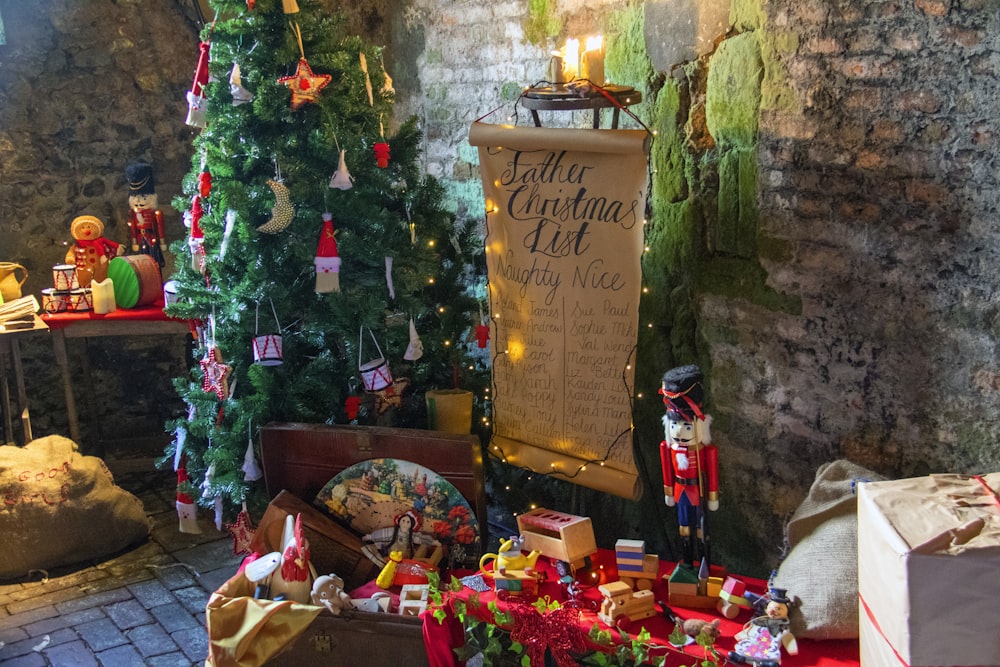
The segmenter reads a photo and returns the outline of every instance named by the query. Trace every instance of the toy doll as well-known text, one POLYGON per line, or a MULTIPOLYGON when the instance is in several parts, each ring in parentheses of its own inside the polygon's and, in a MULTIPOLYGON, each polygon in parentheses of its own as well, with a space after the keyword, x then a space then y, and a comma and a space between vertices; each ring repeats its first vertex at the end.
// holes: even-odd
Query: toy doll
POLYGON ((129 165, 126 169, 129 191, 128 203, 130 208, 128 222, 130 229, 133 253, 152 255, 162 269, 165 263, 164 256, 167 246, 164 236, 164 223, 162 213, 157 207, 158 203, 151 164, 140 162, 129 165))
POLYGON ((737 664, 750 664, 756 667, 779 667, 781 660, 782 647, 791 655, 797 655, 798 651, 796 639, 789 629, 788 612, 790 602, 784 589, 772 588, 764 614, 749 621, 740 632, 735 635, 736 643, 734 650, 729 652, 728 659, 737 664))
POLYGON ((718 510, 718 479, 717 448, 711 444, 710 427, 711 417, 703 412, 704 396, 701 371, 693 364, 669 370, 664 374, 660 391, 667 411, 663 419, 665 438, 660 445, 661 464, 664 482, 664 499, 668 507, 677 507, 679 531, 682 543, 682 559, 692 566, 696 560, 694 538, 700 543, 703 560, 709 561, 709 548, 704 511, 705 505, 711 511, 718 510))

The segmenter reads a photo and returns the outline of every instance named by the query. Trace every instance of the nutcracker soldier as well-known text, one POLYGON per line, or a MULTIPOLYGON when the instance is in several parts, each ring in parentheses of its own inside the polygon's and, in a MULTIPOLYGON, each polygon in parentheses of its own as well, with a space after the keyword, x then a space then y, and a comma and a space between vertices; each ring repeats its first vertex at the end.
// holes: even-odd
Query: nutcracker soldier
POLYGON ((143 162, 129 164, 126 170, 129 192, 128 202, 130 208, 128 222, 130 230, 132 253, 146 254, 152 256, 162 269, 165 263, 164 256, 167 246, 164 236, 164 225, 162 213, 157 207, 158 203, 151 165, 143 162))
POLYGON ((711 417, 703 412, 704 394, 700 369, 693 364, 668 370, 663 377, 660 392, 667 412, 663 419, 665 438, 660 445, 661 464, 664 482, 664 499, 668 507, 677 507, 678 523, 682 546, 682 561, 693 566, 696 560, 696 541, 699 546, 703 566, 710 561, 709 540, 704 510, 714 511, 718 510, 718 450, 711 442, 710 429, 711 417))

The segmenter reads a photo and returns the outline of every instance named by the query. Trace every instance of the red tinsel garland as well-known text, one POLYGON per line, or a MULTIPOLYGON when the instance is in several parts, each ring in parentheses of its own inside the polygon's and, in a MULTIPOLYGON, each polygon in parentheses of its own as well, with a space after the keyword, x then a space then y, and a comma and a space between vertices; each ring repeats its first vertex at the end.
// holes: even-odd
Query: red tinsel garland
POLYGON ((577 664, 571 653, 581 654, 587 650, 584 634, 579 626, 579 610, 567 606, 563 606, 543 614, 533 606, 519 600, 511 600, 509 610, 513 617, 512 640, 523 645, 532 665, 544 665, 546 649, 550 652, 558 667, 573 667, 577 664))

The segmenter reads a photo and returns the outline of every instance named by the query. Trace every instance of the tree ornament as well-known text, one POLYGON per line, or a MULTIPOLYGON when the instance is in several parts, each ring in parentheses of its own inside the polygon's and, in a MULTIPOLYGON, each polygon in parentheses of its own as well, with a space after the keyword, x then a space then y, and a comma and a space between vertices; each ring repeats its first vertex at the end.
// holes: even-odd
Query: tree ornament
MULTIPOLYGON (((187 430, 182 426, 178 426, 175 430, 175 440, 173 470, 176 472, 179 468, 187 436, 187 430)), ((188 421, 190 422, 191 418, 189 417, 188 421)))
POLYGON ((390 145, 383 141, 374 144, 373 148, 376 159, 376 163, 379 168, 387 168, 390 157, 390 145))
POLYGON ((205 358, 200 361, 201 368, 204 376, 202 385, 203 391, 215 393, 220 400, 226 400, 229 396, 229 377, 232 371, 231 366, 224 364, 221 352, 218 347, 213 345, 209 349, 205 358))
POLYGON ((349 172, 346 165, 345 155, 346 151, 341 149, 339 155, 339 159, 338 168, 331 178, 328 187, 343 190, 347 190, 353 188, 353 178, 349 172))
POLYGON ((322 216, 323 222, 316 255, 314 261, 316 272, 315 292, 320 293, 340 292, 339 274, 341 259, 339 255, 331 213, 325 212, 322 216))
POLYGON ((244 462, 242 468, 244 475, 244 480, 250 482, 257 481, 263 477, 263 473, 255 457, 252 435, 248 440, 248 445, 244 457, 244 462))
POLYGON ((414 321, 411 316, 409 323, 409 344, 403 356, 404 360, 415 361, 419 359, 423 356, 423 344, 418 335, 416 330, 414 321))
POLYGON ((187 490, 190 486, 190 481, 186 468, 186 457, 183 457, 177 470, 176 508, 179 520, 179 532, 190 534, 198 534, 202 532, 197 522, 196 507, 192 498, 187 490))
POLYGON ((254 95, 242 85, 241 76, 241 70, 238 63, 234 63, 230 77, 230 89, 232 97, 232 102, 233 106, 238 106, 250 102, 254 99, 254 95))
POLYGON ((251 553, 251 546, 255 535, 255 531, 250 518, 245 502, 244 501, 242 509, 238 514, 235 523, 227 525, 227 529, 233 538, 234 542, 233 547, 233 554, 238 555, 251 553))
POLYGON ((367 65, 366 57, 364 53, 359 53, 360 65, 365 78, 365 83, 366 91, 370 106, 374 106, 373 93, 373 89, 367 65))
POLYGON ((259 330, 259 301, 256 305, 255 316, 255 333, 252 343, 252 350, 254 363, 265 366, 283 365, 283 343, 280 324, 273 301, 269 299, 271 307, 276 323, 276 329, 277 333, 260 335, 259 330))
POLYGON ((290 194, 288 188, 280 181, 269 179, 267 183, 274 193, 276 201, 272 209, 272 214, 268 222, 257 228, 257 231, 272 234, 277 233, 288 227, 291 222, 294 215, 294 208, 290 201, 290 194))
POLYGON ((384 95, 394 95, 395 91, 393 87, 393 81, 384 66, 384 58, 381 63, 383 68, 384 81, 382 91, 384 95))
POLYGON ((247 0, 247 5, 248 11, 252 11, 255 7, 255 0, 247 0))
POLYGON ((490 337, 490 328, 486 320, 482 310, 482 305, 480 304, 479 308, 480 324, 476 326, 475 333, 478 348, 482 349, 486 348, 490 337))
POLYGON ((349 395, 345 401, 345 410, 348 420, 352 421, 356 420, 360 409, 362 400, 360 396, 356 395, 349 395))
POLYGON ((282 0, 282 6, 284 14, 290 14, 297 13, 300 11, 298 6, 296 0, 282 0))
POLYGON ((204 234, 199 222, 203 216, 203 210, 201 202, 202 196, 197 194, 192 197, 192 203, 190 212, 186 216, 190 230, 188 240, 188 246, 191 253, 191 264, 194 271, 204 274, 206 270, 206 263, 204 247, 204 234))
POLYGON ((191 89, 187 92, 188 114, 185 123, 191 127, 205 128, 207 123, 206 109, 207 105, 207 100, 204 94, 204 88, 207 84, 209 79, 209 57, 210 43, 204 41, 199 43, 199 55, 191 89))
POLYGON ((378 415, 384 414, 389 408, 401 406, 403 393, 411 381, 407 378, 401 378, 394 381, 393 383, 381 390, 374 392, 376 401, 376 411, 378 415))
POLYGON ((213 491, 212 487, 214 483, 215 469, 214 463, 209 466, 201 486, 202 490, 202 499, 213 499, 214 509, 214 519, 216 530, 222 531, 222 497, 213 491))
POLYGON ((222 261, 227 251, 229 242, 235 226, 236 218, 236 212, 232 209, 228 209, 225 216, 226 222, 224 229, 223 236, 220 245, 218 259, 222 261))
POLYGON ((307 103, 317 103, 320 91, 330 83, 332 76, 328 74, 318 75, 314 73, 305 57, 302 43, 300 27, 296 24, 293 28, 299 45, 301 54, 295 74, 279 78, 278 83, 287 86, 291 92, 291 109, 293 113, 307 103))
POLYGON ((385 276, 390 300, 391 299, 395 299, 395 293, 393 279, 392 275, 393 257, 389 256, 384 257, 385 263, 385 276))

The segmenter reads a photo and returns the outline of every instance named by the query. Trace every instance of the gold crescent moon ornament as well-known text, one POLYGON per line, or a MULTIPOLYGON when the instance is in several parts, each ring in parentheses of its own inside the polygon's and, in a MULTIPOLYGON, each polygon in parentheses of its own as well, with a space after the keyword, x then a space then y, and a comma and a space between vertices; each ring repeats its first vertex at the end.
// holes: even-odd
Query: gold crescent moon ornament
POLYGON ((269 179, 267 183, 274 193, 276 202, 272 208, 272 214, 270 219, 263 225, 257 228, 257 231, 271 234, 275 234, 287 228, 291 222, 294 215, 294 208, 290 200, 290 194, 288 189, 282 182, 269 179))

